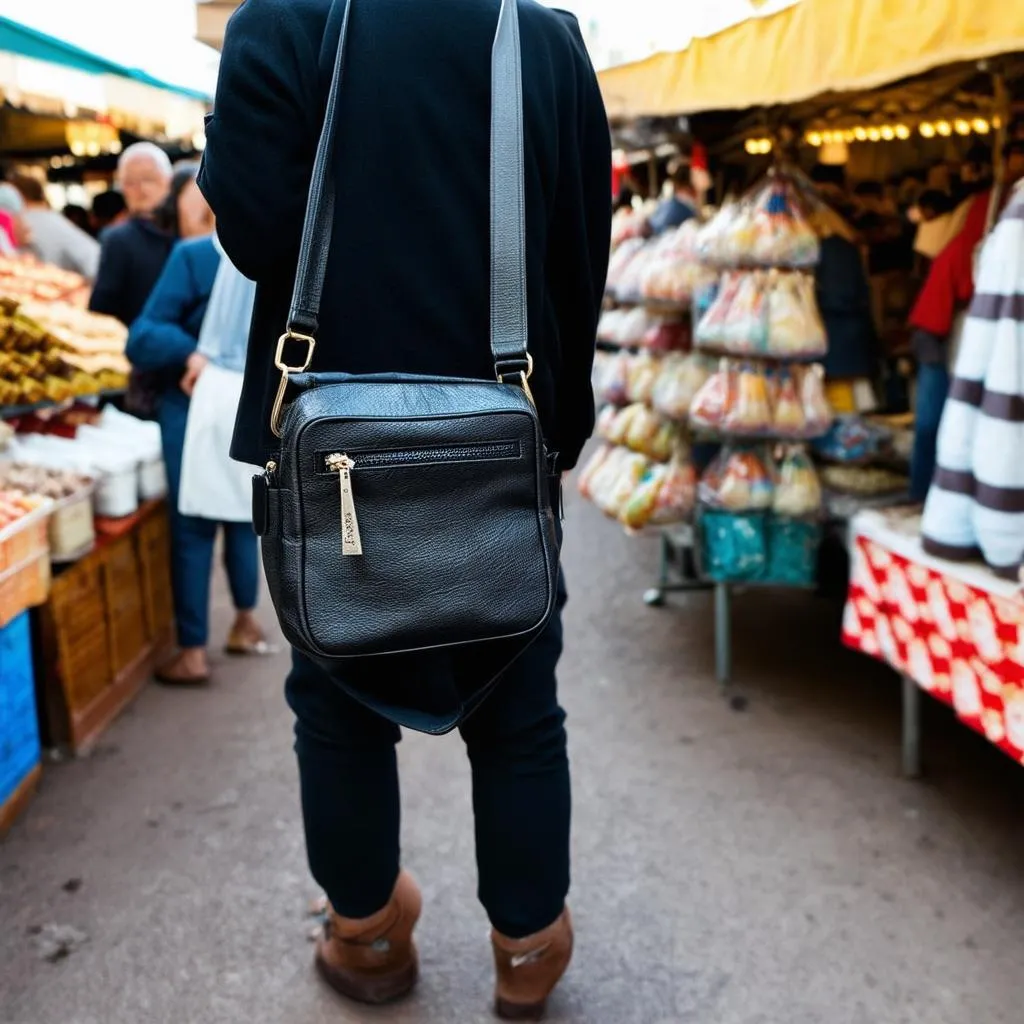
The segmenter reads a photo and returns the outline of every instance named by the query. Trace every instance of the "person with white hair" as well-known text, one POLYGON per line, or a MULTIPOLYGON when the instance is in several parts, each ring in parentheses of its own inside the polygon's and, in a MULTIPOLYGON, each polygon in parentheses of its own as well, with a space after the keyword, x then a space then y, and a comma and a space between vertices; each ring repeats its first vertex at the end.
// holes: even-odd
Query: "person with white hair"
POLYGON ((158 212, 167 199, 171 188, 172 166, 168 155, 154 143, 141 142, 126 148, 119 159, 117 181, 127 204, 129 219, 107 229, 101 236, 100 262, 90 303, 91 311, 112 315, 129 326, 140 314, 162 271, 176 239, 156 222, 158 212))

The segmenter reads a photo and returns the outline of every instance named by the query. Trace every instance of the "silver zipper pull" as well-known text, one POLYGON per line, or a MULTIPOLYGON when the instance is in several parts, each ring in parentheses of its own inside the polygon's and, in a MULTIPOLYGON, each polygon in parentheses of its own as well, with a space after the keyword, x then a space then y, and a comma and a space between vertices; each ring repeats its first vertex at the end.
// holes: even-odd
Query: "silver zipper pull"
POLYGON ((342 556, 361 556, 363 552, 351 481, 351 471, 355 466, 354 461, 343 453, 336 453, 327 457, 326 461, 329 471, 339 473, 340 490, 342 548, 342 556))

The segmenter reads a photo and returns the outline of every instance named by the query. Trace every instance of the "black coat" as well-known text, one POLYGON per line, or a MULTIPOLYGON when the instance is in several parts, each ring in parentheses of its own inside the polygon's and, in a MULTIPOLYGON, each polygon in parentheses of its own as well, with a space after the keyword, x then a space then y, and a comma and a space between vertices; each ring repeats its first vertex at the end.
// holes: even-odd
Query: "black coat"
MULTIPOLYGON (((490 59, 500 0, 355 0, 350 29, 335 169, 337 192, 334 229, 314 370, 363 373, 393 371, 489 378, 494 372, 489 349, 489 175, 490 59)), ((199 184, 217 215, 219 236, 234 265, 259 285, 232 456, 262 465, 276 445, 267 425, 278 376, 272 365, 274 346, 285 327, 309 182, 340 28, 341 4, 332 12, 330 0, 247 0, 230 20, 199 184)), ((574 465, 594 423, 591 378, 595 334, 608 260, 611 204, 609 131, 599 88, 575 19, 530 0, 519 0, 524 71, 529 327, 535 370, 531 383, 550 448, 561 453, 562 469, 574 465)))
POLYGON ((90 301, 90 310, 114 316, 128 327, 140 315, 168 259, 176 239, 147 220, 132 219, 107 229, 102 234, 100 263, 90 301))

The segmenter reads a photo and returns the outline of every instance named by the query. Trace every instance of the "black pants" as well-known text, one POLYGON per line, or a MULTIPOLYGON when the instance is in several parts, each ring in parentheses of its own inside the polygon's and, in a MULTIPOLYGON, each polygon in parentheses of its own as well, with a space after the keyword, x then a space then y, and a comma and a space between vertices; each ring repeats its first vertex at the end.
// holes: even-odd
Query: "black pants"
MULTIPOLYGON (((562 912, 569 886, 570 784, 563 711, 558 703, 555 672, 562 648, 561 605, 565 603, 562 589, 560 606, 544 634, 509 668, 493 692, 461 727, 472 770, 479 897, 495 929, 511 938, 521 938, 549 926, 562 912)), ((359 919, 375 913, 387 903, 399 873, 400 802, 396 752, 401 730, 345 694, 322 670, 296 652, 287 686, 288 701, 297 718, 296 735, 308 856, 312 874, 341 916, 359 919)))

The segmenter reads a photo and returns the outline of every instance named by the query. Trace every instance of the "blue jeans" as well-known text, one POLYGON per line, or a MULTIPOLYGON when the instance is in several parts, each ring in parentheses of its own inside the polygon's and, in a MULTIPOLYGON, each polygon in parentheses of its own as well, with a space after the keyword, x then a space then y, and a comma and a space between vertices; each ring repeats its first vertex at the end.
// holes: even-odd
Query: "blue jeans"
MULTIPOLYGON (((561 607, 539 639, 507 669, 498 685, 460 728, 472 770, 479 897, 495 929, 518 939, 544 929, 562 913, 568 891, 571 800, 564 713, 558 702, 555 672, 562 648, 561 607)), ((384 908, 391 895, 400 869, 400 799, 396 749, 400 728, 347 695, 325 672, 296 651, 286 687, 287 700, 296 716, 296 741, 308 859, 313 876, 342 917, 365 918, 384 908)), ((454 653, 451 658, 472 658, 472 654, 454 653)))
POLYGON ((923 502, 927 496, 935 471, 938 432, 944 407, 950 389, 950 376, 946 365, 941 363, 923 363, 918 366, 915 417, 915 436, 910 471, 910 497, 913 502, 923 502))
POLYGON ((235 608, 243 612, 255 609, 258 598, 259 562, 257 537, 250 523, 223 523, 179 514, 178 505, 183 450, 188 411, 188 399, 178 391, 166 394, 160 405, 159 416, 169 488, 172 585, 179 646, 183 648, 205 647, 208 641, 210 590, 214 551, 218 528, 224 530, 224 562, 235 608))

